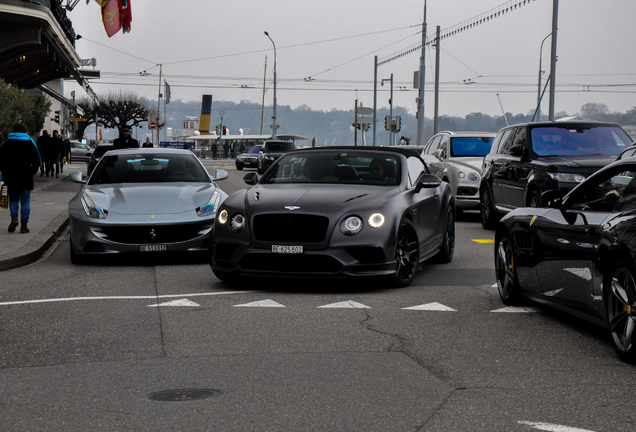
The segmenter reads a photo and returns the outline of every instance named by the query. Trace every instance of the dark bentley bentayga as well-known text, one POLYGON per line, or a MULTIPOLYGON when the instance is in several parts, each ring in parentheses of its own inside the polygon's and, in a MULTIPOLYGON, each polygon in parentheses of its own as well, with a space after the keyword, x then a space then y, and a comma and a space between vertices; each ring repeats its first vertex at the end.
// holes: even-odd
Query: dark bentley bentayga
POLYGON ((220 280, 232 282, 240 276, 315 277, 381 276, 392 286, 407 286, 413 280, 420 262, 435 257, 442 262, 451 262, 454 250, 454 201, 448 185, 429 173, 417 152, 408 149, 386 148, 327 147, 294 151, 283 156, 260 178, 257 173, 247 174, 243 179, 253 187, 235 192, 219 208, 210 253, 212 270, 220 280))
POLYGON ((498 288, 503 302, 510 305, 519 304, 525 297, 544 303, 608 328, 614 348, 620 357, 627 362, 636 364, 636 158, 630 157, 613 163, 595 173, 566 195, 560 190, 545 191, 540 198, 545 208, 525 208, 512 211, 498 223, 495 240, 495 265, 498 288))

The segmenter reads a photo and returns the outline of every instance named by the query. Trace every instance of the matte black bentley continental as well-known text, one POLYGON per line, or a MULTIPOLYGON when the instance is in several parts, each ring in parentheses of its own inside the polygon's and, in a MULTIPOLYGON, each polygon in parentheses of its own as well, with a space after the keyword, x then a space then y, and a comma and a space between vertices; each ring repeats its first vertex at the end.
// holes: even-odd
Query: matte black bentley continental
POLYGON ((453 256, 455 237, 454 221, 455 209, 450 186, 429 173, 417 152, 408 149, 384 148, 329 147, 294 151, 281 157, 261 179, 256 172, 248 174, 243 179, 253 187, 235 192, 219 208, 210 252, 212 270, 220 280, 231 282, 242 276, 311 277, 383 276, 391 286, 407 286, 413 280, 420 262, 435 257, 442 262, 450 262, 453 256))
POLYGON ((548 208, 528 208, 518 209, 508 214, 498 223, 495 240, 495 269, 500 296, 505 304, 517 304, 525 297, 547 304, 608 328, 615 350, 622 359, 636 364, 636 158, 631 157, 611 164, 591 176, 565 196, 563 191, 555 190, 542 193, 541 202, 548 208))

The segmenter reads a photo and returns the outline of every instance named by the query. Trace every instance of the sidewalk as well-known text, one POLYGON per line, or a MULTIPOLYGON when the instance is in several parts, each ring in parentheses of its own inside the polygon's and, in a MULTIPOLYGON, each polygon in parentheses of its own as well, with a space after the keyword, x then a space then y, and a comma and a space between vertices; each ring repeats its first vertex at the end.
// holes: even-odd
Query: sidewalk
POLYGON ((67 175, 76 171, 86 172, 86 162, 75 162, 64 166, 64 171, 59 178, 42 176, 38 172, 34 178, 35 182, 35 189, 31 195, 31 212, 28 224, 30 233, 23 234, 19 233, 20 227, 10 234, 7 229, 11 219, 9 209, 0 209, 0 272, 26 265, 39 259, 68 225, 68 203, 77 192, 62 192, 54 190, 62 182, 70 182, 67 175))

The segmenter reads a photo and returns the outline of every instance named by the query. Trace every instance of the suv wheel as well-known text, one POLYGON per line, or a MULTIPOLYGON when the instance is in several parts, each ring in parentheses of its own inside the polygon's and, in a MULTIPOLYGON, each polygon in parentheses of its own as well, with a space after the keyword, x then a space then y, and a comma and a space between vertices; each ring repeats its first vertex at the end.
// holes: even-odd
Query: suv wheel
POLYGON ((494 229, 497 223, 500 218, 499 212, 495 209, 491 193, 488 187, 484 187, 480 196, 480 201, 481 205, 480 209, 481 215, 481 220, 483 228, 490 230, 494 229))
POLYGON ((541 207, 541 192, 536 189, 532 189, 530 193, 528 198, 527 207, 531 207, 536 208, 541 207))

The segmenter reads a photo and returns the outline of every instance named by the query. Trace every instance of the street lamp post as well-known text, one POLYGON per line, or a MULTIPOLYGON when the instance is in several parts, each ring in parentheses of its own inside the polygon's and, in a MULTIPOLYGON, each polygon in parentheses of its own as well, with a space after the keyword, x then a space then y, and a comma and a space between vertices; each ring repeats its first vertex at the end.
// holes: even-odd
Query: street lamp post
POLYGON ((537 121, 540 121, 541 111, 540 112, 541 100, 541 84, 543 71, 542 70, 542 55, 543 45, 546 40, 551 36, 551 33, 545 37, 542 42, 540 48, 540 59, 538 77, 538 85, 537 108, 537 121))
MULTIPOLYGON (((390 97, 389 101, 390 111, 390 118, 392 123, 393 121, 392 109, 393 105, 393 73, 392 73, 389 79, 385 79, 381 80, 381 85, 383 86, 385 81, 390 81, 390 97)), ((393 131, 389 131, 389 146, 395 145, 394 144, 394 137, 395 135, 393 131)))
POLYGON ((276 68, 277 62, 276 50, 276 46, 273 40, 267 31, 263 33, 269 38, 273 45, 274 49, 274 70, 273 74, 274 84, 273 109, 273 114, 272 118, 273 122, 272 127, 272 138, 275 139, 277 138, 277 124, 276 119, 277 97, 277 72, 276 68))

